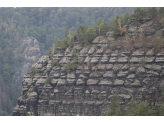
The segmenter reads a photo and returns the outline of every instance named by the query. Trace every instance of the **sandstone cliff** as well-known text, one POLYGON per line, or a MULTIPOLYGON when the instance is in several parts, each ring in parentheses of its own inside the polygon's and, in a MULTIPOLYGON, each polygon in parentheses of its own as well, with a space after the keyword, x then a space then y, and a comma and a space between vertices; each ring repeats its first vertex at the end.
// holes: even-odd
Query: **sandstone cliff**
POLYGON ((34 38, 32 37, 28 37, 24 39, 21 42, 20 46, 15 49, 14 52, 15 57, 16 57, 20 56, 25 58, 26 59, 22 65, 17 68, 15 72, 15 76, 17 83, 18 86, 20 86, 24 76, 24 74, 28 72, 33 64, 37 62, 37 61, 41 56, 41 54, 38 41, 34 38))
MULTIPOLYGON (((24 79, 22 83, 23 88, 21 95, 18 100, 18 104, 13 111, 13 115, 53 115, 57 116, 62 115, 82 115, 89 116, 93 115, 97 116, 107 115, 112 97, 115 93, 118 97, 120 103, 124 109, 133 97, 138 103, 143 100, 148 99, 149 101, 149 105, 159 105, 163 102, 157 97, 161 97, 161 91, 164 84, 164 50, 159 51, 152 46, 154 45, 142 45, 143 42, 133 45, 135 43, 134 39, 130 46, 127 42, 127 38, 115 40, 111 37, 112 32, 108 32, 105 36, 101 36, 94 39, 91 45, 82 48, 77 41, 74 45, 74 48, 70 49, 68 48, 62 53, 60 48, 57 49, 57 53, 50 58, 49 56, 42 56, 37 63, 33 65, 38 71, 32 78, 30 71, 24 75, 24 79), (71 61, 73 49, 76 49, 76 53, 79 53, 78 59, 81 63, 74 72, 70 73, 66 72, 65 66, 71 61), (56 60, 58 64, 53 64, 53 60, 56 60), (46 76, 48 72, 49 76, 46 76), (115 41, 117 44, 114 45, 115 41)), ((128 30, 128 35, 134 38, 135 34, 142 34, 142 28, 146 29, 144 36, 151 39, 157 30, 163 29, 162 25, 158 22, 147 19, 141 20, 142 24, 138 27, 130 27, 128 30)))

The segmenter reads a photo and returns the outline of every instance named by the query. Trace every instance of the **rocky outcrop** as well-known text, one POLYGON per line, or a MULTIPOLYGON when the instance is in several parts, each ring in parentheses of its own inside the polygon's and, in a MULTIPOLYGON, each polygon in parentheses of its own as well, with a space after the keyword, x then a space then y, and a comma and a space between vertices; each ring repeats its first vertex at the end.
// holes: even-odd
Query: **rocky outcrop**
MULTIPOLYGON (((109 31, 107 34, 107 38, 101 37, 103 36, 98 37, 92 42, 92 46, 90 47, 81 48, 76 45, 73 47, 78 49, 76 51, 80 54, 78 59, 82 59, 82 64, 79 64, 76 70, 71 73, 67 73, 65 70, 65 66, 71 58, 69 54, 73 53, 71 49, 67 49, 64 54, 60 54, 59 48, 57 54, 53 55, 52 60, 47 56, 42 56, 37 63, 33 65, 38 71, 32 79, 29 72, 24 75, 24 79, 22 83, 23 87, 21 95, 18 100, 18 104, 13 111, 13 115, 53 115, 57 116, 61 115, 68 116, 66 115, 73 116, 79 115, 92 116, 107 115, 111 101, 113 95, 117 95, 120 103, 125 108, 133 97, 138 103, 143 100, 148 99, 150 105, 159 104, 159 105, 163 102, 160 100, 155 100, 154 98, 162 96, 161 95, 162 88, 164 84, 164 56, 162 51, 158 53, 154 52, 153 48, 149 48, 148 51, 144 52, 141 49, 137 48, 130 52, 126 50, 122 50, 119 48, 117 48, 108 54, 108 49, 110 46, 110 41, 114 41, 111 37, 111 33, 109 31), (61 65, 53 65, 51 61, 55 59, 61 65), (48 78, 47 73, 50 75, 51 79, 47 82, 48 78)), ((146 19, 142 21, 148 21, 146 19)))
POLYGON ((15 74, 16 79, 18 87, 19 86, 20 86, 23 79, 25 73, 26 75, 27 71, 29 71, 32 65, 37 62, 37 61, 41 56, 41 54, 38 41, 34 38, 33 37, 29 37, 24 39, 21 42, 20 46, 15 49, 14 52, 15 57, 24 57, 26 59, 23 64, 24 65, 18 66, 20 67, 16 69, 15 74))

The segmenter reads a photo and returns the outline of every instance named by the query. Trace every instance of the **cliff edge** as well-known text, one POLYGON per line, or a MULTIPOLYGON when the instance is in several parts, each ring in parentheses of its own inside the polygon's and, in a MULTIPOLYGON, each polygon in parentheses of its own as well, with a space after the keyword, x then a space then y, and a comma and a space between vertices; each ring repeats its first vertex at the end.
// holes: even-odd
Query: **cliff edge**
POLYGON ((148 100, 150 105, 158 105, 162 104, 161 95, 162 88, 164 85, 164 52, 163 47, 158 50, 158 44, 154 44, 152 43, 155 33, 160 30, 163 30, 163 25, 156 20, 146 19, 141 19, 141 26, 131 27, 127 30, 127 36, 115 40, 112 36, 112 31, 103 36, 98 37, 93 40, 91 44, 86 47, 82 47, 77 41, 72 48, 68 48, 64 50, 58 47, 55 54, 51 56, 42 56, 37 63, 33 65, 32 69, 24 75, 24 79, 22 83, 23 88, 20 96, 18 100, 18 104, 13 111, 14 116, 32 115, 39 116, 47 115, 64 116, 74 116, 78 115, 93 116, 103 116, 108 114, 110 103, 113 95, 117 95, 120 103, 124 109, 132 98, 138 103, 144 100, 148 100), (135 42, 135 38, 136 34, 143 39, 141 42, 135 42), (71 64, 78 65, 74 68, 70 68, 71 64))

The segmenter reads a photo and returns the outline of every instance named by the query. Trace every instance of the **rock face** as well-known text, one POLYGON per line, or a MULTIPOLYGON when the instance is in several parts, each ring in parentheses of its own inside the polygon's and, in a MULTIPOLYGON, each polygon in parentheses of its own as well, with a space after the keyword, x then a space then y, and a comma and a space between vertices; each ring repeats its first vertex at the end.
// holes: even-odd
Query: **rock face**
POLYGON ((25 72, 26 74, 28 70, 29 71, 32 65, 37 62, 37 61, 41 56, 41 54, 38 41, 34 38, 30 37, 23 39, 21 42, 20 46, 16 48, 18 49, 14 50, 14 53, 15 57, 21 56, 22 57, 26 58, 26 60, 20 67, 16 69, 15 74, 16 79, 17 81, 17 85, 20 86, 23 79, 25 72), (17 50, 21 49, 21 51, 20 52, 17 50))
MULTIPOLYGON (((67 59, 71 60, 72 58, 68 54, 72 52, 72 49, 67 49, 63 55, 59 53, 54 55, 51 60, 48 56, 42 56, 37 63, 33 65, 38 71, 32 79, 30 76, 30 72, 28 72, 24 75, 24 79, 22 83, 23 87, 21 95, 18 100, 18 104, 13 111, 13 115, 19 116, 26 115, 34 115, 41 116, 45 115, 66 116, 74 116, 78 115, 93 116, 102 116, 107 115, 111 101, 113 95, 117 95, 120 103, 125 108, 133 97, 137 102, 143 101, 141 100, 149 99, 149 105, 160 104, 163 102, 159 100, 152 100, 157 95, 159 98, 161 95, 161 91, 164 84, 164 57, 163 52, 158 53, 154 53, 151 47, 147 52, 143 52, 139 49, 136 49, 132 52, 122 51, 117 48, 109 55, 106 48, 110 46, 109 42, 114 39, 112 39, 110 33, 107 33, 107 38, 100 37, 95 39, 92 44, 92 47, 81 48, 76 51, 80 53, 79 57, 82 59, 83 65, 79 65, 75 71, 71 73, 66 73, 64 67, 67 63, 67 59), (51 63, 54 58, 62 66, 52 65, 51 63), (47 78, 46 74, 48 73, 51 77, 51 79, 48 84, 46 82, 47 78), (90 66, 86 63, 89 62, 90 66)), ((144 19, 142 23, 144 23, 144 21, 148 21, 148 19, 144 19)))

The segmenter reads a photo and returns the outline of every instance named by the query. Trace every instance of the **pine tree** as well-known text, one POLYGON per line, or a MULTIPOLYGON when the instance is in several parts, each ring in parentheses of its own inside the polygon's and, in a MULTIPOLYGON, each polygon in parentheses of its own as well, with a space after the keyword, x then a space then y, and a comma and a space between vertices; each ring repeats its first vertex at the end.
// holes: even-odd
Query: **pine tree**
POLYGON ((148 112, 150 111, 150 107, 148 105, 146 100, 144 103, 144 101, 140 103, 139 103, 137 107, 137 109, 134 114, 134 116, 148 116, 148 112))
POLYGON ((123 112, 120 105, 116 95, 115 94, 112 98, 110 106, 110 111, 108 113, 109 116, 123 116, 124 113, 123 112))
POLYGON ((150 12, 150 17, 153 18, 157 17, 158 16, 157 11, 158 10, 154 7, 151 7, 150 12))
POLYGON ((162 104, 161 108, 160 106, 159 116, 164 116, 164 104, 162 104))
POLYGON ((65 31, 65 39, 67 39, 68 41, 69 30, 68 26, 65 31))
POLYGON ((126 113, 127 116, 134 116, 136 114, 137 106, 137 105, 134 99, 132 97, 130 104, 129 102, 128 107, 126 113))
POLYGON ((153 106, 152 107, 149 111, 148 114, 150 116, 159 116, 160 114, 160 107, 157 105, 153 106))
POLYGON ((163 17, 164 15, 164 7, 160 7, 162 8, 159 8, 159 16, 163 17))

